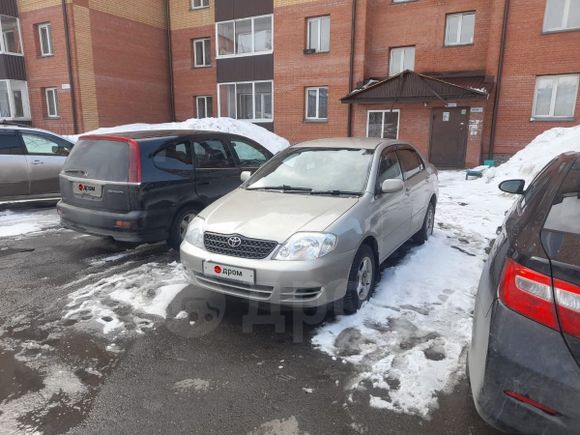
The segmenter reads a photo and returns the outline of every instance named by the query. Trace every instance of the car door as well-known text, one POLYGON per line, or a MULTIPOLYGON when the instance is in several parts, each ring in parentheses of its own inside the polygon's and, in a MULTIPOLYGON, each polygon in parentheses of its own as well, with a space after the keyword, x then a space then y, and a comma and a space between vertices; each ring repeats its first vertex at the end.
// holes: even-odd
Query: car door
POLYGON ((401 167, 405 184, 405 191, 410 200, 411 212, 411 224, 409 230, 409 236, 418 231, 422 225, 427 206, 430 198, 430 177, 426 170, 422 159, 416 151, 410 148, 402 148, 396 151, 401 167))
POLYGON ((232 137, 230 140, 230 144, 237 164, 242 171, 248 171, 252 172, 256 170, 273 156, 273 154, 260 145, 250 140, 244 138, 232 137))
POLYGON ((192 138, 192 144, 194 153, 195 167, 195 180, 197 193, 203 199, 206 204, 209 204, 227 193, 233 190, 241 184, 240 175, 241 170, 235 163, 232 153, 226 142, 219 137, 213 137, 209 136, 204 138, 196 137, 192 138))
POLYGON ((29 180, 28 167, 24 147, 18 134, 13 131, 0 131, 0 198, 5 198, 21 196, 29 194, 29 180))
POLYGON ((393 252, 408 239, 411 215, 411 201, 404 188, 400 192, 386 193, 382 193, 380 187, 384 181, 390 179, 398 179, 403 180, 401 168, 396 154, 394 150, 385 149, 380 156, 375 193, 374 209, 376 207, 376 220, 379 224, 376 232, 379 236, 380 242, 380 252, 382 260, 393 252))
POLYGON ((72 144, 62 139, 42 133, 24 131, 20 133, 23 141, 26 152, 26 158, 28 166, 30 178, 30 195, 55 194, 59 194, 59 174, 72 147, 72 144))

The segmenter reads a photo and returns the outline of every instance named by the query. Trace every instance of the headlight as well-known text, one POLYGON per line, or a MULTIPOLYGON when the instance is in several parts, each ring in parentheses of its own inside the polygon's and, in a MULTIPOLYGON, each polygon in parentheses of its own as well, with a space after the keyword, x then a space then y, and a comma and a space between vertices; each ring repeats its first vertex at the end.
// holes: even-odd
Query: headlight
POLYGON ((337 244, 337 238, 335 235, 326 233, 304 233, 297 233, 290 237, 279 249, 274 258, 276 260, 287 260, 291 261, 306 260, 312 260, 323 256, 334 250, 337 244))
POLYGON ((203 231, 204 221, 201 217, 196 217, 189 223, 185 238, 184 240, 196 247, 200 248, 204 248, 203 235, 203 231))

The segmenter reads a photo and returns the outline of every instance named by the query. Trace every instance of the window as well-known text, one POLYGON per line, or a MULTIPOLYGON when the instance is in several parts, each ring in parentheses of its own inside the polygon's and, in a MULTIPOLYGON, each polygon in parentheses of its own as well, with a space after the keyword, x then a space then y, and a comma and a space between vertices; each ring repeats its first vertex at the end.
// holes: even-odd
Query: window
POLYGON ((394 4, 395 3, 403 3, 408 2, 415 1, 417 0, 392 0, 394 4))
POLYGON ((209 117, 211 117, 213 113, 212 97, 208 96, 195 96, 196 106, 196 115, 198 119, 209 117))
POLYGON ((230 117, 236 119, 243 119, 261 122, 270 122, 273 118, 273 110, 272 93, 273 83, 270 81, 256 82, 224 83, 218 85, 218 110, 219 116, 230 117))
POLYGON ((45 88, 46 106, 46 113, 47 117, 52 118, 59 118, 59 108, 58 101, 57 88, 45 88))
POLYGON ((170 145, 155 153, 153 157, 153 163, 158 169, 186 177, 192 176, 193 166, 193 159, 190 145, 187 143, 181 142, 170 145))
POLYGON ((580 29, 580 2, 577 0, 547 0, 544 21, 544 31, 558 31, 572 29, 580 29))
POLYGON ((2 53, 17 54, 22 54, 21 38, 20 33, 19 22, 18 18, 0 15, 0 26, 2 33, 2 37, 0 40, 0 50, 2 53))
POLYGON ((192 0, 191 4, 191 8, 194 9, 204 8, 209 7, 209 0, 192 0))
POLYGON ((475 12, 464 12, 466 13, 448 14, 446 18, 445 45, 448 46, 463 45, 472 44, 474 41, 475 17, 475 12))
POLYGON ((202 39, 197 39, 193 40, 194 62, 194 67, 206 67, 211 65, 210 58, 210 38, 204 38, 202 39))
POLYGON ((369 110, 367 113, 367 137, 374 137, 394 139, 398 139, 399 121, 400 110, 369 110))
POLYGON ((380 161, 379 170, 377 181, 377 188, 380 192, 380 187, 384 181, 391 179, 402 179, 402 174, 400 166, 395 152, 391 151, 384 151, 380 161))
POLYGON ((307 50, 317 53, 322 52, 328 52, 330 48, 330 16, 323 16, 319 17, 307 18, 307 50))
POLYGON ((235 166, 233 161, 223 142, 219 140, 214 140, 211 139, 203 141, 197 141, 193 143, 194 147, 194 151, 196 158, 196 164, 198 168, 227 168, 235 166))
POLYGON ((0 119, 15 120, 25 120, 30 119, 30 108, 29 104, 27 83, 25 81, 11 80, 0 80, 0 119))
POLYGON ((542 76, 537 78, 536 83, 533 112, 533 118, 569 118, 574 116, 580 75, 576 74, 571 75, 549 76, 542 76))
POLYGON ((0 131, 0 155, 20 155, 24 154, 22 145, 19 138, 17 134, 0 131))
POLYGON ((326 120, 328 117, 328 87, 310 87, 306 89, 306 114, 305 118, 308 120, 326 120))
POLYGON ((28 133, 22 133, 22 138, 28 153, 33 154, 52 155, 67 156, 72 146, 64 141, 57 141, 44 136, 28 133))
POLYGON ((408 179, 421 172, 424 168, 422 160, 416 152, 408 149, 406 149, 397 151, 397 155, 403 171, 404 178, 408 179))
POLYGON ((408 47, 404 47, 392 48, 390 52, 390 56, 389 75, 392 76, 396 75, 406 70, 414 70, 415 64, 415 46, 410 46, 408 47))
POLYGON ((53 56, 52 35, 52 28, 50 23, 39 24, 37 28, 38 30, 39 51, 41 56, 53 56))
POLYGON ((272 34, 273 20, 272 15, 263 16, 222 22, 216 24, 217 41, 217 57, 223 57, 240 56, 267 53, 271 53, 273 48, 273 32, 272 34))
POLYGON ((256 146, 240 140, 232 140, 231 143, 233 147, 234 152, 238 159, 240 166, 245 167, 257 167, 267 161, 269 157, 264 151, 260 149, 256 146))

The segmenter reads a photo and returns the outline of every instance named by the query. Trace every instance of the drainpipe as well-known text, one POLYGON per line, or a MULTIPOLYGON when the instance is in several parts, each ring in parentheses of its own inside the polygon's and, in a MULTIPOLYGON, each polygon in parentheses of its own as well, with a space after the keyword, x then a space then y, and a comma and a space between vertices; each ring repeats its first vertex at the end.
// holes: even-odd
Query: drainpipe
POLYGON ((68 75, 70 88, 71 102, 72 108, 73 126, 74 134, 79 134, 78 115, 77 110, 75 88, 73 72, 72 59, 72 53, 70 40, 69 23, 66 0, 62 0, 62 6, 64 26, 66 53, 67 57, 68 75))
MULTIPOLYGON (((356 27, 357 0, 352 0, 352 12, 351 35, 350 60, 349 79, 349 93, 352 92, 354 83, 354 59, 355 49, 356 27)), ((348 103, 347 122, 347 136, 350 137, 352 136, 352 109, 353 111, 352 103, 348 103)))
POLYGON ((165 3, 166 9, 165 13, 167 32, 167 40, 168 62, 169 84, 169 100, 171 121, 175 122, 176 120, 175 100, 174 77, 173 61, 172 44, 171 25, 171 21, 170 0, 166 0, 165 3))
POLYGON ((488 154, 488 159, 492 161, 494 152, 496 134, 498 107, 502 83, 504 62, 508 23, 510 4, 510 0, 505 0, 504 12, 502 30, 500 44, 499 60, 498 64, 497 77, 496 90, 494 98, 494 103, 491 124, 490 140, 488 154))

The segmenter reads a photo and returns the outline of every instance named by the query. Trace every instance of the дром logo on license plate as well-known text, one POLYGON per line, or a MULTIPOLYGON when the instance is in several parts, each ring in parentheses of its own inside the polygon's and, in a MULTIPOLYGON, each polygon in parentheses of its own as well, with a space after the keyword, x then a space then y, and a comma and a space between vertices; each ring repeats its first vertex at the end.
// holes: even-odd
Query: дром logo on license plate
POLYGON ((220 277, 218 278, 242 282, 250 284, 254 284, 255 276, 254 270, 243 268, 213 263, 209 262, 205 262, 203 265, 204 274, 209 276, 220 277))

